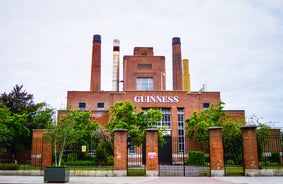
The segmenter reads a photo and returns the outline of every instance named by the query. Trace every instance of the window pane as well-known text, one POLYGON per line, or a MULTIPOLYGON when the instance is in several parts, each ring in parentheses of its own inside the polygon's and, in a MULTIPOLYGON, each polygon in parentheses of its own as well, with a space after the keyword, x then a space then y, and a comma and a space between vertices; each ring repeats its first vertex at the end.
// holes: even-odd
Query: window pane
POLYGON ((137 90, 153 90, 153 78, 137 78, 136 84, 137 88, 137 90))
POLYGON ((79 102, 79 109, 81 110, 85 110, 86 108, 86 103, 85 102, 81 102, 80 104, 79 102))
POLYGON ((185 150, 184 137, 185 137, 184 132, 184 112, 183 108, 178 108, 178 146, 179 152, 183 152, 185 150))

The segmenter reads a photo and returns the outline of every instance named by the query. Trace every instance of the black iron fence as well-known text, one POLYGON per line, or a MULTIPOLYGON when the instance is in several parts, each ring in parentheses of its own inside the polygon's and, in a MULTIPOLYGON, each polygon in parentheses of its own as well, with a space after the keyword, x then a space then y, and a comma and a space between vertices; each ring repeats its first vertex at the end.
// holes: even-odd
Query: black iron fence
POLYGON ((260 169, 267 169, 265 170, 272 169, 283 169, 283 141, 282 137, 283 133, 282 129, 272 129, 258 135, 257 137, 258 149, 258 153, 260 169))
POLYGON ((201 143, 195 139, 191 138, 169 137, 165 137, 166 143, 165 145, 159 148, 159 175, 162 176, 210 176, 209 148, 208 143, 201 143))
POLYGON ((243 151, 242 140, 241 134, 237 135, 235 135, 223 136, 223 140, 224 158, 224 171, 226 176, 235 176, 244 175, 243 155, 243 151))
POLYGON ((146 152, 145 147, 145 143, 137 147, 135 146, 129 145, 128 152, 128 166, 127 175, 130 176, 145 176, 146 174, 145 168, 146 158, 145 156, 146 152))
POLYGON ((85 146, 86 145, 82 146, 76 145, 71 148, 66 149, 64 152, 61 165, 67 166, 72 170, 76 171, 76 170, 80 171, 87 170, 113 170, 114 161, 113 152, 113 148, 110 143, 106 142, 105 142, 93 147, 89 145, 85 146))
MULTIPOLYGON (((0 170, 40 170, 42 161, 41 158, 42 145, 42 141, 40 140, 35 140, 32 144, 34 144, 33 149, 34 152, 32 152, 31 148, 24 150, 12 151, 8 149, 4 149, 0 150, 0 170)), ((31 145, 30 141, 28 144, 30 144, 31 145)))

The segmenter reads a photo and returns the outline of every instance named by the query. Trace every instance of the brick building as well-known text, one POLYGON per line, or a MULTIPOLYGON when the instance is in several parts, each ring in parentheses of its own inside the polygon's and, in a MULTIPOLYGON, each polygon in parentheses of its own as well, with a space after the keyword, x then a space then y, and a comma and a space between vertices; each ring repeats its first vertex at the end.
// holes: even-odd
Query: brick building
MULTIPOLYGON (((163 115, 163 120, 158 125, 166 127, 167 131, 174 137, 184 138, 184 120, 190 117, 194 111, 198 111, 207 108, 211 104, 217 104, 220 100, 220 92, 212 92, 206 91, 204 87, 199 91, 190 91, 190 84, 189 64, 187 59, 182 59, 180 38, 176 37, 172 38, 172 54, 173 90, 166 90, 166 62, 164 56, 155 56, 152 47, 135 47, 133 55, 127 55, 123 57, 123 82, 119 77, 119 40, 114 40, 113 53, 113 91, 101 91, 101 35, 94 35, 93 42, 91 73, 90 91, 68 91, 67 98, 67 106, 71 109, 77 109, 91 111, 94 119, 101 124, 105 126, 109 118, 108 113, 111 105, 118 101, 124 101, 128 99, 132 101, 137 111, 153 108, 159 109, 163 115), (119 85, 123 83, 123 90, 119 92, 119 85)), ((244 110, 231 110, 229 114, 243 118, 246 116, 244 110)))

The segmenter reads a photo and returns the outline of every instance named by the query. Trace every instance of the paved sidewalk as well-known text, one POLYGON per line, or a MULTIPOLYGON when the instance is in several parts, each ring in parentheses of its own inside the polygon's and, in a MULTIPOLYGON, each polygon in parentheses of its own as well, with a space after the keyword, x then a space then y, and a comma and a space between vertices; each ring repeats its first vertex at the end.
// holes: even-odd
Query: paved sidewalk
MULTIPOLYGON (((268 184, 283 184, 283 177, 70 177, 70 181, 69 184, 89 184, 93 183, 96 184, 182 184, 186 183, 197 184, 268 184)), ((0 184, 8 183, 13 184, 13 183, 22 184, 40 184, 44 183, 43 180, 43 176, 0 176, 0 184)))

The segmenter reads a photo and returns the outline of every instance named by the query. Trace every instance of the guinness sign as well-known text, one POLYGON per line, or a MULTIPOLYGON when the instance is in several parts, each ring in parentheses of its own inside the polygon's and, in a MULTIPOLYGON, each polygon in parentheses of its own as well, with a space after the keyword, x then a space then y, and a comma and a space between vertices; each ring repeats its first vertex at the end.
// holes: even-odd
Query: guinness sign
POLYGON ((139 103, 178 103, 179 101, 178 96, 135 96, 134 98, 134 102, 139 103))

